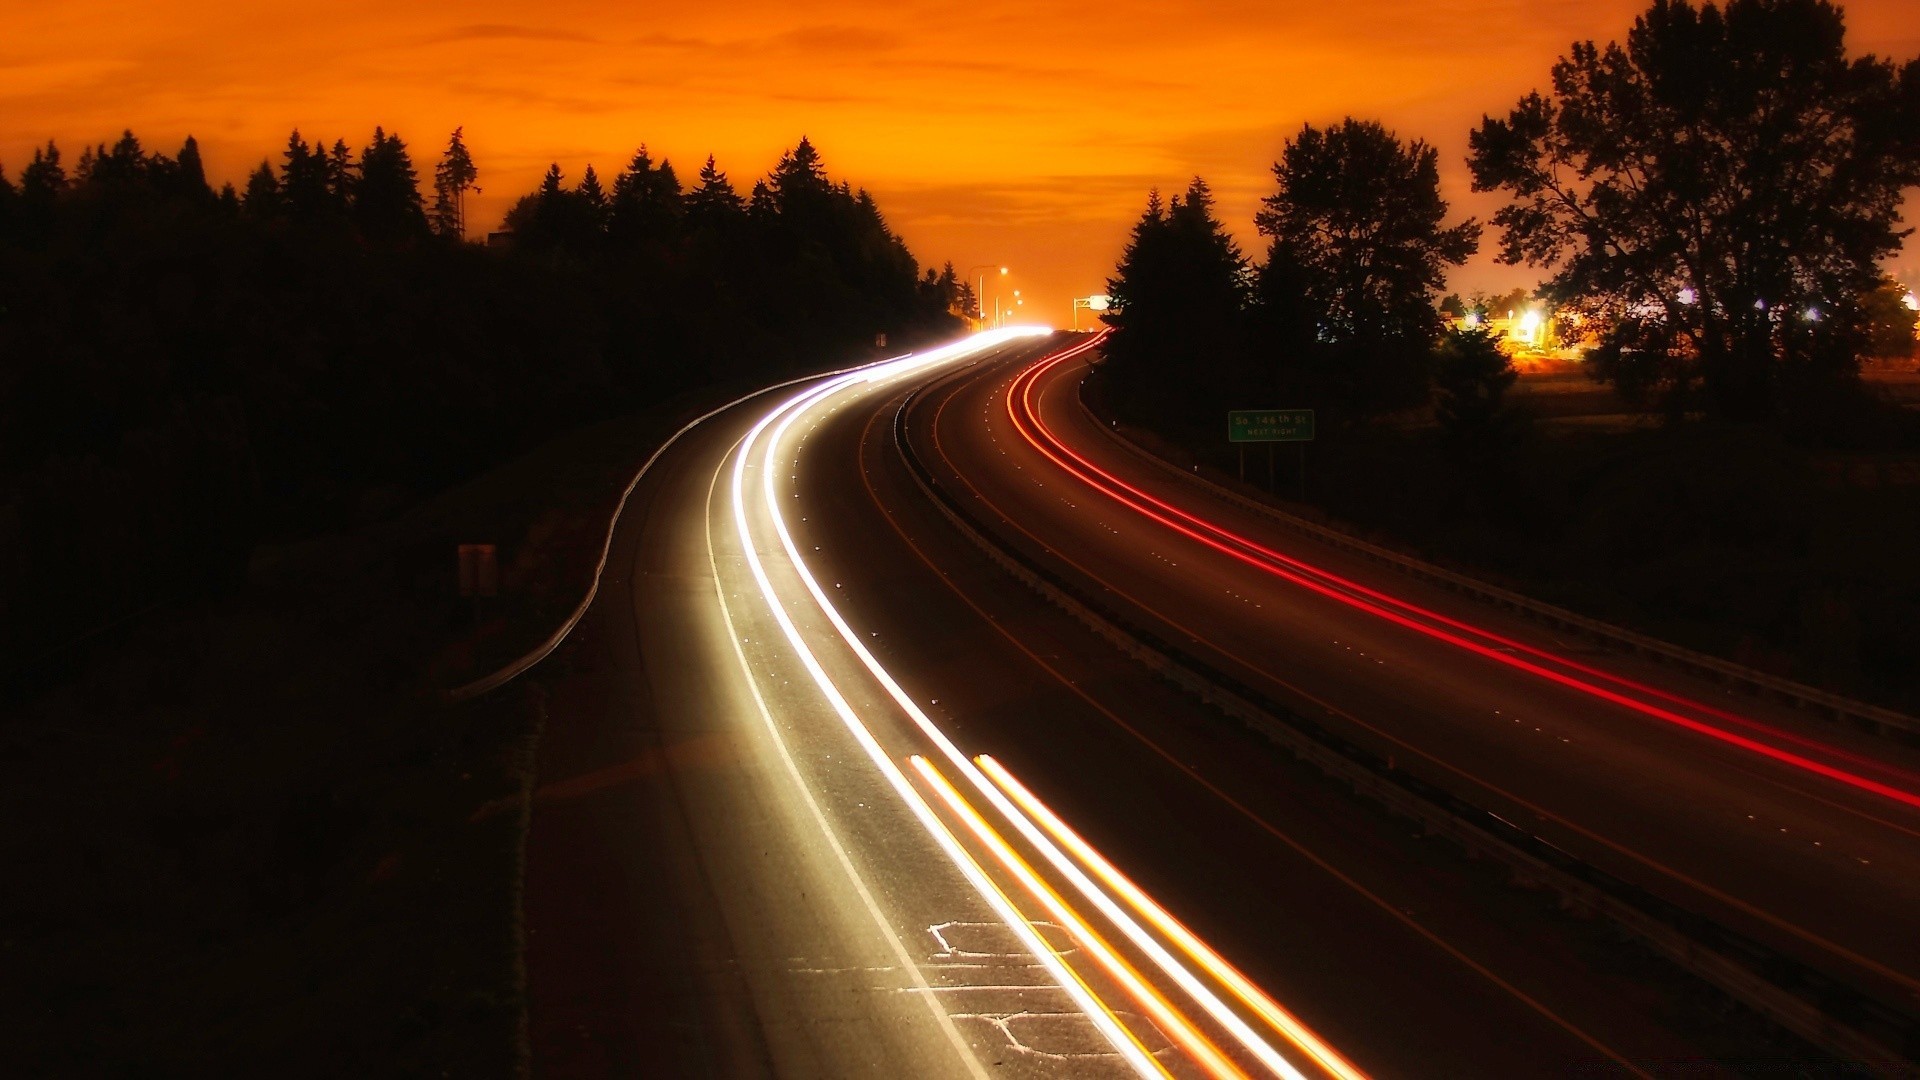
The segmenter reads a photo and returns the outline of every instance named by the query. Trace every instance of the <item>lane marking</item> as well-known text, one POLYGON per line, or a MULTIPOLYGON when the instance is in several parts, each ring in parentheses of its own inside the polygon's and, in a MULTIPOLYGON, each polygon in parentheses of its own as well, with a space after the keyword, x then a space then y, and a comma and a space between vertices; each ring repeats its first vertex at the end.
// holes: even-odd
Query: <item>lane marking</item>
POLYGON ((720 578, 712 532, 713 496, 727 461, 739 448, 738 440, 719 463, 710 481, 706 502, 705 534, 710 568, 727 635, 758 712, 786 770, 843 871, 901 967, 908 972, 918 992, 971 1076, 978 1080, 992 1080, 933 993, 934 988, 881 911, 873 895, 806 782, 772 716, 744 650, 720 578))
POLYGON ((1382 898, 1228 793, 1177 756, 1091 696, 1086 690, 1023 643, 952 580, 905 532, 869 483, 868 493, 894 530, 935 576, 1007 641, 1083 701, 1242 816, 1340 882, 1381 911, 1527 1007, 1636 1076, 1651 1079, 1626 1058, 1442 938, 1394 904, 1382 898))
MULTIPOLYGON (((758 438, 784 414, 786 418, 771 437, 762 467, 766 500, 764 510, 781 533, 790 555, 795 555, 772 489, 774 450, 790 422, 822 400, 858 381, 875 382, 903 361, 892 361, 840 377, 791 397, 762 417, 743 439, 733 457, 730 490, 734 525, 749 567, 770 613, 839 719, 928 834, 1034 956, 1069 994, 1099 1031, 1138 1075, 1151 1078, 1164 1075, 1159 1063, 1140 1048, 1130 1032, 1053 951, 945 827, 864 725, 805 641, 780 600, 754 544, 746 510, 745 471, 758 438)), ((1018 335, 989 336, 989 341, 970 340, 963 349, 943 350, 907 360, 907 370, 993 347, 1018 335)), ((925 997, 942 1014, 942 1025, 976 1075, 986 1075, 930 992, 925 997)), ((763 719, 784 750, 784 743, 754 684, 763 719)), ((729 633, 751 684, 752 674, 737 641, 737 631, 729 633)), ((716 563, 716 588, 731 628, 731 617, 723 591, 719 590, 716 563)), ((789 755, 787 761, 803 791, 808 791, 789 755)), ((889 938, 905 952, 888 927, 889 938)), ((809 805, 821 812, 809 793, 809 805)), ((873 915, 884 923, 875 906, 873 915)))
POLYGON ((1125 988, 1162 1031, 1185 1048, 1211 1077, 1247 1080, 1246 1074, 1237 1068, 1163 996, 1146 983, 1137 970, 1055 892, 963 796, 923 756, 915 754, 908 759, 911 766, 974 835, 1108 974, 1125 988))
MULTIPOLYGON (((1645 693, 1674 700, 1707 713, 1736 719, 1745 726, 1758 727, 1757 723, 1599 671, 1375 591, 1269 549, 1156 498, 1089 463, 1064 444, 1041 419, 1031 397, 1039 376, 1075 352, 1034 364, 1019 376, 1024 423, 1010 395, 1006 411, 1014 427, 1031 445, 1063 471, 1138 514, 1247 565, 1391 623, 1599 699, 1857 789, 1920 809, 1920 795, 1649 703, 1420 621, 1426 618, 1645 693), (1150 508, 1140 500, 1196 525, 1193 529, 1150 508)), ((1785 739, 1808 743, 1836 757, 1864 761, 1885 772, 1901 776, 1903 770, 1792 734, 1764 729, 1785 739)))
MULTIPOLYGON (((1166 974, 1234 1035, 1241 1045, 1276 1073, 1291 1078, 1301 1077, 1297 1070, 1199 979, 1078 870, 1040 830, 1022 814, 925 713, 885 667, 881 665, 831 601, 806 562, 783 518, 774 510, 772 521, 794 570, 842 640, 920 730, 970 783, 991 803, 1139 948, 1166 974)), ((770 469, 762 479, 768 508, 780 505, 770 469)), ((775 429, 770 446, 776 445, 799 413, 790 413, 775 429)), ((880 380, 868 378, 869 385, 880 380)))
POLYGON ((934 420, 933 446, 951 474, 1002 521, 1104 589, 1198 643, 1202 643, 1233 664, 1419 758, 1576 835, 1619 854, 1732 909, 1901 986, 1920 995, 1920 978, 1909 976, 1627 846, 1476 775, 1277 676, 1272 671, 1210 640, 1047 544, 1004 511, 972 484, 945 450, 937 431, 947 402, 958 396, 958 390, 943 400, 934 420))

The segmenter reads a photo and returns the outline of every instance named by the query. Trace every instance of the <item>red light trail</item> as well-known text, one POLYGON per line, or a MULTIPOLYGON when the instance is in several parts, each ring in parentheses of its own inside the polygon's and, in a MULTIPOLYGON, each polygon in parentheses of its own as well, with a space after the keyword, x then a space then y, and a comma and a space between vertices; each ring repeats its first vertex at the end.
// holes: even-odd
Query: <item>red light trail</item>
POLYGON ((1648 716, 1861 790, 1920 809, 1920 794, 1794 752, 1636 698, 1588 680, 1595 679, 1728 722, 1920 786, 1904 771, 1722 710, 1579 663, 1356 583, 1322 568, 1265 547, 1243 535, 1167 503, 1105 471, 1067 446, 1042 419, 1034 399, 1036 385, 1048 371, 1097 347, 1105 333, 1044 358, 1017 375, 1007 394, 1007 414, 1016 431, 1038 452, 1082 482, 1141 515, 1239 561, 1348 606, 1492 660, 1648 716), (1504 647, 1576 672, 1572 675, 1505 652, 1504 647))

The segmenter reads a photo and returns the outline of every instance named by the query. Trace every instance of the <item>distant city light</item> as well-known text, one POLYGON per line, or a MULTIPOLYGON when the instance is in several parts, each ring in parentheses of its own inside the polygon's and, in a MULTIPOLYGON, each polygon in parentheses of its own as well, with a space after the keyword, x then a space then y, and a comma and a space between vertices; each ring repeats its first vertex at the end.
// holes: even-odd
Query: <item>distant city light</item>
POLYGON ((1916 292, 1908 291, 1903 298, 1903 303, 1909 310, 1920 311, 1920 296, 1916 296, 1916 292))

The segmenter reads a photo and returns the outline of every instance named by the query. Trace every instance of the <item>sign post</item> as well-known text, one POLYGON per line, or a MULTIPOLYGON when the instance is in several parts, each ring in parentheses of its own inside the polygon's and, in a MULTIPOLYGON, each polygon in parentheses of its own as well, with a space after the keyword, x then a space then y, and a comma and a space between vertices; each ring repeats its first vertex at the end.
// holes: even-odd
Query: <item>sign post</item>
POLYGON ((1305 500, 1305 444, 1315 438, 1315 411, 1311 409, 1269 409, 1265 410, 1233 410, 1228 413, 1228 427, 1229 441, 1237 445, 1240 452, 1240 476, 1245 480, 1245 444, 1252 442, 1267 443, 1269 452, 1269 491, 1274 489, 1273 442, 1299 442, 1299 487, 1301 501, 1305 500))

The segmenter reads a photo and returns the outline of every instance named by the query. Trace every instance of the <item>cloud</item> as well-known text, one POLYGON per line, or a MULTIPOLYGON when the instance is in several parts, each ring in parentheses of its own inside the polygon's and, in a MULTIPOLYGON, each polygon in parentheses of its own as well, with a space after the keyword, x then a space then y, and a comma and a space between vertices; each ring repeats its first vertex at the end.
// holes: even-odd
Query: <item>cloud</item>
POLYGON ((501 24, 470 24, 423 38, 421 44, 439 44, 472 41, 502 40, 507 41, 545 41, 590 44, 596 41, 595 37, 579 32, 554 28, 501 24))
POLYGON ((873 53, 890 52, 900 48, 904 39, 899 35, 851 25, 819 25, 802 27, 774 36, 770 41, 780 46, 811 52, 834 53, 873 53))

